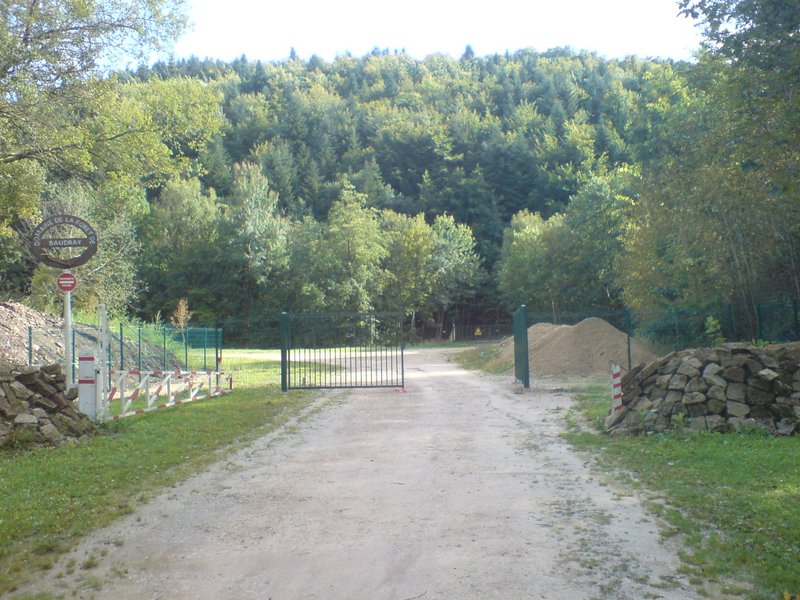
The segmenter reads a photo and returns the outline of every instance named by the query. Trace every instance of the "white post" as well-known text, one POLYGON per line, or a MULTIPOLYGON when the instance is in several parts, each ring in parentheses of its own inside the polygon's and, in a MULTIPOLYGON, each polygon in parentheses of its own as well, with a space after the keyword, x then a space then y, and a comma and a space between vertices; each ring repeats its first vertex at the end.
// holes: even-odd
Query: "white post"
MULTIPOLYGON (((64 309, 64 340, 66 388, 68 390, 73 387, 74 382, 72 369, 73 365, 72 340, 71 298, 71 292, 65 292, 64 309)), ((70 270, 64 270, 63 273, 68 273, 70 270)))
POLYGON ((611 362, 612 396, 612 414, 622 409, 623 404, 623 400, 621 376, 621 369, 619 364, 613 361, 611 362))
POLYGON ((105 383, 103 383, 105 379, 104 375, 106 372, 104 366, 104 361, 100 359, 95 365, 95 369, 94 369, 96 385, 95 386, 95 396, 94 400, 96 413, 95 419, 100 422, 106 421, 107 417, 107 392, 104 387, 105 383))
POLYGON ((106 421, 108 415, 108 397, 111 386, 111 377, 110 373, 112 366, 109 361, 109 334, 107 310, 105 304, 99 304, 99 354, 98 367, 100 371, 98 390, 99 404, 98 412, 100 420, 106 421))
POLYGON ((97 384, 95 362, 95 356, 79 356, 79 362, 78 386, 79 394, 79 411, 87 415, 93 421, 97 421, 97 384))

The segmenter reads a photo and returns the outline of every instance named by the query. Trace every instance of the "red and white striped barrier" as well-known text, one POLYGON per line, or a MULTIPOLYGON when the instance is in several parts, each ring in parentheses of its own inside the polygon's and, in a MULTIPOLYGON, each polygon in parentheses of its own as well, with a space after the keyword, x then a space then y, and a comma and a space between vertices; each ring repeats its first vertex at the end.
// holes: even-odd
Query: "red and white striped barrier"
POLYGON ((123 371, 115 370, 110 372, 110 379, 115 382, 109 391, 106 401, 106 406, 118 396, 120 404, 119 414, 110 418, 117 419, 221 395, 233 389, 232 375, 219 371, 149 371, 133 370, 123 371), (145 399, 145 406, 131 410, 131 406, 142 393, 145 399), (127 382, 133 376, 140 380, 131 387, 130 394, 127 390, 127 382), (166 402, 158 403, 159 398, 165 398, 166 402), (151 393, 151 383, 155 383, 155 388, 151 393), (187 393, 185 398, 178 397, 183 393, 187 393), (207 392, 201 395, 203 388, 207 392), (227 383, 227 390, 222 386, 227 383))
POLYGON ((622 409, 623 404, 622 383, 622 379, 621 368, 619 364, 612 362, 611 367, 612 395, 612 414, 622 409))

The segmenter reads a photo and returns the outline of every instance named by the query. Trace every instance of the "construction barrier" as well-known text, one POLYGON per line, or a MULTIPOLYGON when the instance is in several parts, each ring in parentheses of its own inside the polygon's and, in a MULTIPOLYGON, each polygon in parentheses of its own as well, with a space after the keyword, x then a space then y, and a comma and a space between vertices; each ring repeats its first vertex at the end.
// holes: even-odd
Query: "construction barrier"
POLYGON ((620 365, 615 362, 611 362, 612 400, 612 414, 615 413, 621 409, 623 404, 622 383, 622 374, 620 365))
POLYGON ((220 371, 151 371, 129 370, 125 371, 113 370, 109 372, 109 379, 113 383, 106 397, 104 414, 110 415, 109 406, 115 400, 120 403, 120 411, 108 418, 114 420, 159 409, 171 407, 224 394, 233 389, 233 376, 220 371), (138 407, 132 408, 138 399, 142 401, 138 407))

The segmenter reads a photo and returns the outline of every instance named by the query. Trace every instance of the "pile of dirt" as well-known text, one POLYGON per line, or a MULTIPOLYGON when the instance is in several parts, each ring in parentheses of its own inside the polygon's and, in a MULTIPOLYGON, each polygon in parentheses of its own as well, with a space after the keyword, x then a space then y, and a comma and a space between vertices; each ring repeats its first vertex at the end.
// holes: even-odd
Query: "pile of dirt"
POLYGON ((63 327, 63 320, 37 311, 17 302, 0 302, 0 359, 8 363, 20 365, 28 363, 29 328, 33 328, 36 336, 32 351, 32 364, 49 364, 61 361, 63 356, 63 336, 59 339, 58 335, 40 335, 40 331, 55 332, 63 327))
MULTIPOLYGON (((51 316, 16 302, 0 302, 0 361, 15 365, 28 365, 30 344, 30 364, 35 365, 46 365, 64 362, 63 319, 51 316), (29 332, 33 334, 29 340, 29 332)), ((129 335, 124 342, 125 369, 158 370, 165 368, 162 349, 145 342, 138 345, 135 335, 129 335), (139 365, 139 355, 142 361, 139 365)), ((83 351, 91 353, 95 351, 98 341, 98 334, 95 327, 74 322, 75 336, 75 357, 83 351)), ((166 368, 171 370, 184 369, 183 363, 178 357, 170 353, 167 357, 166 368)), ((112 331, 110 342, 115 350, 119 345, 119 336, 112 331)))
MULTIPOLYGON (((574 325, 556 325, 548 323, 538 323, 528 328, 529 359, 532 376, 564 376, 573 375, 584 376, 608 373, 610 361, 614 361, 626 368, 628 361, 628 346, 627 335, 600 318, 590 317, 574 325)), ((633 365, 652 362, 658 357, 639 342, 631 339, 631 353, 633 365)), ((500 356, 512 363, 514 359, 514 343, 511 337, 500 344, 501 352, 500 356)))

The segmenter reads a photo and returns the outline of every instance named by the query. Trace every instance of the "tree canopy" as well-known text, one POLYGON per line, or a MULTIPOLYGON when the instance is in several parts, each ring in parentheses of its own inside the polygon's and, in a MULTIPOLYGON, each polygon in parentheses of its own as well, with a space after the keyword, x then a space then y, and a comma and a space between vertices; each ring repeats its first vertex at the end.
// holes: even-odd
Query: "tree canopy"
MULTIPOLYGON (((460 60, 437 54, 418 61, 401 52, 374 51, 365 56, 270 62, 190 58, 108 72, 120 51, 148 52, 174 38, 184 25, 179 1, 144 1, 8 2, 0 10, 0 289, 6 295, 34 293, 34 301, 47 305, 46 270, 36 270, 23 248, 33 217, 63 207, 93 218, 108 235, 107 267, 124 271, 113 309, 148 320, 171 312, 181 298, 189 302, 196 322, 247 317, 282 310, 402 309, 413 319, 436 323, 500 318, 520 302, 557 316, 569 310, 634 308, 644 329, 687 311, 705 316, 730 303, 742 322, 755 323, 760 302, 792 300, 800 294, 800 231, 797 227, 800 161, 798 10, 793 4, 771 0, 678 0, 679 9, 703 26, 707 41, 695 64, 639 59, 608 60, 588 52, 524 50, 479 58, 469 47, 460 60)), ((89 306, 105 299, 99 280, 79 301, 89 306)))

